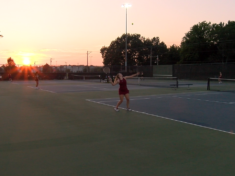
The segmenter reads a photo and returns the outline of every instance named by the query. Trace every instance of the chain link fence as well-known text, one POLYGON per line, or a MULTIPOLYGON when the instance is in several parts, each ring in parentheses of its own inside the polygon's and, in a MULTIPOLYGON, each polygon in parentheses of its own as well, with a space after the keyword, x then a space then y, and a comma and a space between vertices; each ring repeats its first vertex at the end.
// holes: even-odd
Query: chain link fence
POLYGON ((221 64, 193 64, 189 65, 185 64, 180 65, 173 65, 173 75, 174 77, 178 77, 180 79, 184 79, 201 80, 205 80, 209 78, 218 78, 220 72, 222 72, 223 78, 235 79, 235 63, 228 63, 224 64, 220 63, 221 64))

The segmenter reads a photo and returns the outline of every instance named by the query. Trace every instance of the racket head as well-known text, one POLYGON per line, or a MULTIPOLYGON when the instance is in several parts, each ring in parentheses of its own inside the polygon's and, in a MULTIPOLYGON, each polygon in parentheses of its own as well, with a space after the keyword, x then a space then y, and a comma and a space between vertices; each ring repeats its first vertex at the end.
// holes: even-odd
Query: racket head
POLYGON ((110 68, 108 66, 104 66, 106 67, 103 67, 103 71, 105 74, 109 74, 110 72, 110 68))

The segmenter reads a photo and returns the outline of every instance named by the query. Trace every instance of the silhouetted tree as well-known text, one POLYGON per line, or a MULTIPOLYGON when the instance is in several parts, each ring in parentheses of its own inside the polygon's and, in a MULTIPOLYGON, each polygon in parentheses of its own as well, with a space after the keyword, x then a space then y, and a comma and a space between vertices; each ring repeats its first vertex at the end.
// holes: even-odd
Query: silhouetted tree
MULTIPOLYGON (((156 54, 163 58, 166 56, 167 51, 167 47, 164 42, 160 42, 159 38, 155 37, 151 39, 146 39, 139 34, 127 34, 127 64, 128 66, 139 65, 150 65, 150 58, 151 50, 153 55, 156 54)), ((125 44, 126 34, 124 34, 120 37, 119 37, 113 41, 111 43, 108 47, 103 46, 100 50, 100 52, 103 58, 103 64, 106 65, 124 65, 125 63, 125 44)))
POLYGON ((5 72, 7 72, 9 74, 14 74, 12 73, 16 72, 17 68, 15 63, 13 59, 10 57, 7 59, 7 63, 5 67, 4 66, 5 72))
POLYGON ((180 55, 181 57, 180 63, 194 63, 215 62, 228 62, 235 61, 235 22, 230 21, 225 26, 224 23, 214 24, 207 22, 203 21, 203 22, 197 24, 193 26, 190 30, 184 37, 181 43, 180 55))
POLYGON ((45 64, 43 67, 43 73, 51 73, 52 71, 52 69, 49 64, 45 64))

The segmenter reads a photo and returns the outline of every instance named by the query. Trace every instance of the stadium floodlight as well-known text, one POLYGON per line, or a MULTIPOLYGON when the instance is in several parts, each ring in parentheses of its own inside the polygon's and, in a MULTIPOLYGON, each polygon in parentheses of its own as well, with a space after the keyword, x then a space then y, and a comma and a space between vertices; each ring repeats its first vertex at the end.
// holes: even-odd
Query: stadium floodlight
POLYGON ((125 3, 127 4, 122 4, 123 9, 124 8, 128 8, 132 6, 131 4, 125 3))
POLYGON ((123 4, 122 7, 125 8, 126 8, 126 33, 125 46, 125 70, 127 73, 127 9, 133 5, 127 3, 125 4, 123 4))

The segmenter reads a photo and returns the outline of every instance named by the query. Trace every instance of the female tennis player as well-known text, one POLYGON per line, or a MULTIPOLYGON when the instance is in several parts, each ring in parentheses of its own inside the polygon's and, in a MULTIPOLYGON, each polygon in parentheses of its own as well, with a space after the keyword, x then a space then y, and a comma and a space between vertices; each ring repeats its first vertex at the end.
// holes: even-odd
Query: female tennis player
POLYGON ((130 76, 128 76, 122 77, 124 76, 120 73, 118 73, 115 78, 114 82, 113 83, 111 78, 109 78, 109 79, 113 87, 114 86, 117 84, 119 84, 120 85, 119 90, 119 96, 120 100, 119 101, 114 109, 115 111, 119 111, 118 107, 120 106, 123 101, 125 95, 125 97, 127 102, 126 106, 127 104, 127 110, 130 111, 132 110, 129 107, 129 101, 130 103, 129 94, 129 90, 127 88, 127 83, 126 79, 134 77, 140 74, 138 73, 134 74, 130 76))
POLYGON ((218 78, 219 83, 222 83, 221 78, 222 80, 222 72, 220 72, 219 79, 218 78))
POLYGON ((10 74, 8 74, 9 81, 12 81, 12 75, 10 74))
POLYGON ((35 75, 36 87, 38 87, 39 77, 38 72, 36 72, 35 75))

